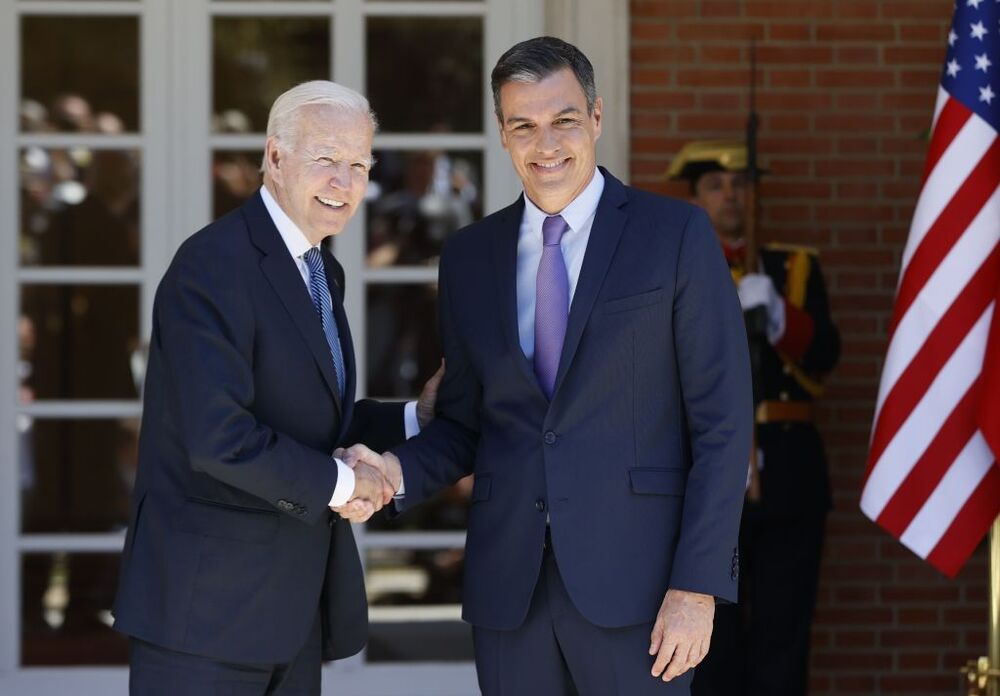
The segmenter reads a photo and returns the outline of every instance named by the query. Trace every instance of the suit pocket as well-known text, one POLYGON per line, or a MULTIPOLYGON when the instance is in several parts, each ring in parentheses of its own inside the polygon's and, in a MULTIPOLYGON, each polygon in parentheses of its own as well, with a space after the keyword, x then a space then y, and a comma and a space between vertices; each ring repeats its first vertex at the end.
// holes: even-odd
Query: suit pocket
POLYGON ((491 476, 476 475, 474 481, 470 499, 472 503, 489 500, 491 493, 491 476))
POLYGON ((276 534, 279 522, 279 513, 227 505, 203 500, 187 499, 174 518, 174 525, 177 530, 194 533, 209 537, 215 537, 261 544, 271 541, 276 534))
POLYGON ((685 491, 687 477, 688 473, 686 469, 673 468, 669 469, 661 468, 631 468, 629 472, 630 483, 633 493, 639 494, 654 495, 683 496, 685 491))
POLYGON ((602 305, 602 311, 606 314, 612 314, 624 312, 644 307, 661 302, 663 298, 663 291, 661 287, 653 290, 621 298, 605 301, 602 305))

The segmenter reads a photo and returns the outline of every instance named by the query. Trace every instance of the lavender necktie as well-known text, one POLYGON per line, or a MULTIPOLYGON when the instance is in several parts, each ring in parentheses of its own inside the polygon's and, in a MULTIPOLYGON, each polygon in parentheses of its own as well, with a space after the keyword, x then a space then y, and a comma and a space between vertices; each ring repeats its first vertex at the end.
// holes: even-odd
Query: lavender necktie
POLYGON ((540 385, 548 398, 552 397, 567 325, 569 306, 569 278, 560 245, 561 237, 569 229, 562 216, 546 217, 542 225, 543 249, 536 277, 536 286, 534 370, 540 385))

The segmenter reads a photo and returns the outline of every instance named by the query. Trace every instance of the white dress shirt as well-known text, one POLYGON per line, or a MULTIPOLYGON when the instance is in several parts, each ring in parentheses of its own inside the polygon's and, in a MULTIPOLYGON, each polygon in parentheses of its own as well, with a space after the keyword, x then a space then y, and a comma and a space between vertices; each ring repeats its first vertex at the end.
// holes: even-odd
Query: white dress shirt
MULTIPOLYGON (((310 272, 303 255, 310 249, 314 247, 306 237, 275 200, 266 187, 262 186, 259 193, 268 212, 298 269, 308 292, 309 288, 310 272)), ((338 507, 348 502, 353 496, 356 481, 354 471, 338 458, 333 458, 338 468, 338 479, 330 503, 331 507, 338 507)), ((404 410, 404 423, 405 434, 408 439, 420 431, 416 415, 416 401, 406 403, 404 410)))
MULTIPOLYGON (((516 281, 519 340, 522 351, 529 361, 533 360, 534 348, 534 331, 536 296, 536 278, 543 248, 542 224, 549 214, 538 208, 525 193, 525 207, 520 227, 517 251, 517 277, 516 281)), ((570 228, 564 233, 560 245, 569 278, 569 299, 571 305, 574 296, 597 207, 604 189, 605 179, 595 167, 594 175, 584 190, 559 213, 570 228)))

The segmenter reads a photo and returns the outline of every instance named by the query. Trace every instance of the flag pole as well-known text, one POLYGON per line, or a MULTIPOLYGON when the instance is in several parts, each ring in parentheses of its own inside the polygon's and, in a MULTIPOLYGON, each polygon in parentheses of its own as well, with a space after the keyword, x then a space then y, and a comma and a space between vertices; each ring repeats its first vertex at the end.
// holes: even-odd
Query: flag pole
POLYGON ((989 588, 988 655, 971 661, 961 670, 967 677, 967 696, 1000 696, 1000 515, 994 521, 990 530, 989 588))
POLYGON ((997 675, 1000 668, 1000 515, 994 521, 990 531, 990 557, 989 580, 990 584, 989 617, 988 662, 986 674, 988 696, 1000 696, 1000 685, 998 685, 997 675))

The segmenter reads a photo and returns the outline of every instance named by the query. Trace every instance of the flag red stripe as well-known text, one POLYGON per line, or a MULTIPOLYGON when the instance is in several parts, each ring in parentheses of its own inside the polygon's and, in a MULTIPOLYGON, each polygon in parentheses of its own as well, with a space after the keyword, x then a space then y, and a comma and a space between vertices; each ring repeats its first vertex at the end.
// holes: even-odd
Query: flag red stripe
POLYGON ((903 425, 940 371, 992 300, 997 285, 1000 268, 1000 246, 995 246, 988 257, 935 326, 921 347, 906 367, 885 399, 877 420, 870 450, 866 479, 899 428, 903 425))
POLYGON ((953 579, 990 527, 996 518, 1000 499, 1000 470, 994 463, 939 541, 926 560, 943 573, 953 579))
POLYGON ((1000 139, 995 138, 987 151, 937 218, 912 256, 900 284, 889 334, 891 339, 900 321, 928 280, 953 246, 967 229, 1000 183, 1000 139))
POLYGON ((978 378, 972 385, 951 413, 929 446, 897 489, 876 520, 878 524, 897 537, 901 536, 937 486, 947 471, 976 431, 975 412, 980 393, 978 378))
POLYGON ((934 126, 930 141, 922 179, 921 188, 945 151, 972 115, 972 111, 957 100, 949 96, 934 126))

